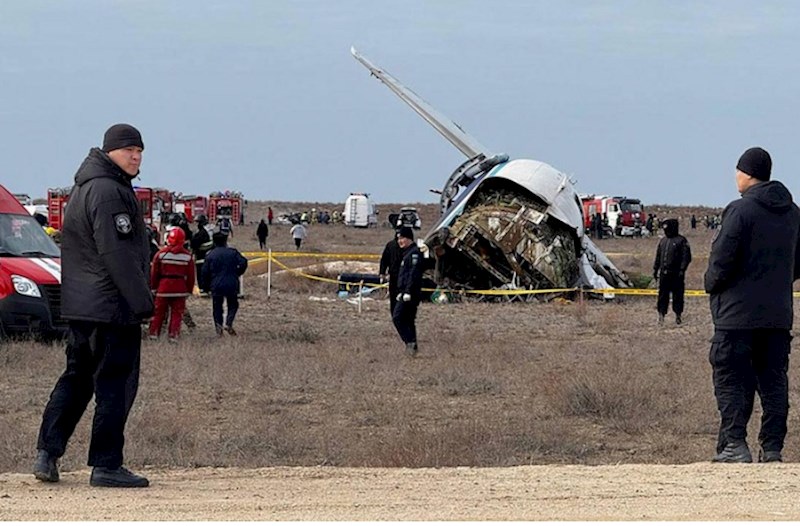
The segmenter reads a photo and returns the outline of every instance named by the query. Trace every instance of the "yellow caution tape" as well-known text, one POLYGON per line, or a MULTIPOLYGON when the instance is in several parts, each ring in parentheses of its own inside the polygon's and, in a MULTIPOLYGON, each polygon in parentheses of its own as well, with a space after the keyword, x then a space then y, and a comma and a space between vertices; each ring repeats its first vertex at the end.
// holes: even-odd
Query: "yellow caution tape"
MULTIPOLYGON (((615 288, 601 289, 563 288, 529 290, 527 289, 509 290, 498 289, 476 290, 452 289, 438 289, 422 288, 426 292, 438 291, 443 293, 497 296, 509 296, 532 295, 577 292, 581 291, 587 294, 595 294, 629 296, 658 296, 658 289, 639 289, 629 288, 619 289, 615 288)), ((359 258, 371 259, 379 257, 371 254, 330 254, 287 252, 272 252, 272 261, 281 268, 297 276, 317 281, 339 285, 345 285, 349 288, 357 286, 359 282, 346 282, 305 273, 290 267, 275 258, 283 253, 284 257, 352 258, 359 258)), ((242 255, 254 257, 249 262, 257 262, 269 259, 269 252, 246 252, 242 255)), ((707 297, 709 294, 702 290, 686 290, 683 295, 693 297, 707 297)), ((385 284, 364 284, 372 289, 385 288, 389 285, 385 284)), ((793 297, 800 297, 800 292, 794 292, 793 297)))
MULTIPOLYGON (((380 259, 381 255, 371 254, 349 254, 327 253, 312 253, 290 252, 272 252, 272 257, 291 258, 317 258, 328 259, 332 258, 345 259, 380 259)), ((257 252, 243 252, 242 254, 248 258, 264 258, 269 256, 269 252, 257 252)))

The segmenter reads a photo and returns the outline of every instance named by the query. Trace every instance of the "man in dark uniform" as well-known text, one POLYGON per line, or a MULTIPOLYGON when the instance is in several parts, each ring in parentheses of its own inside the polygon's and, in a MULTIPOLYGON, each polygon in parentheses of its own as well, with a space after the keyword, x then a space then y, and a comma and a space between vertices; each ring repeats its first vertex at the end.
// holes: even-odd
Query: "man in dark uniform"
POLYGON ((87 463, 93 467, 90 479, 91 486, 122 487, 146 487, 149 481, 123 467, 124 427, 138 390, 141 340, 141 324, 152 315, 154 305, 148 282, 149 268, 148 232, 130 181, 138 175, 144 146, 139 131, 127 124, 116 124, 106 131, 102 150, 93 147, 76 174, 62 230, 62 316, 69 321, 65 371, 56 383, 44 412, 37 445, 38 452, 33 471, 37 479, 49 482, 59 481, 57 461, 64 453, 69 439, 93 395, 96 403, 87 463))
POLYGON ((240 291, 240 283, 239 279, 246 271, 248 264, 247 259, 235 248, 227 246, 227 236, 220 232, 215 232, 213 236, 214 249, 206 256, 201 279, 204 283, 204 287, 211 292, 212 300, 212 314, 217 335, 221 336, 224 330, 233 337, 237 334, 233 327, 233 323, 239 307, 238 295, 240 291), (223 317, 223 303, 227 304, 227 315, 223 317))
POLYGON ((681 317, 684 307, 685 273, 691 261, 691 252, 689 244, 685 237, 679 234, 679 224, 677 219, 667 219, 661 223, 666 236, 660 240, 657 250, 654 263, 654 277, 659 283, 657 306, 659 317, 659 323, 663 322, 669 306, 670 294, 672 295, 672 307, 676 317, 676 322, 679 326, 683 322, 681 317))
POLYGON ((398 232, 397 243, 403 252, 398 275, 396 304, 392 313, 393 322, 402 340, 405 344, 406 353, 413 358, 418 352, 418 348, 415 321, 419 303, 421 299, 421 292, 423 265, 422 254, 414 242, 413 230, 409 227, 401 227, 398 232))
POLYGON ((739 159, 736 169, 737 188, 742 197, 725 207, 722 221, 713 241, 705 280, 705 289, 710 295, 711 316, 715 327, 709 358, 713 372, 714 389, 721 420, 715 462, 753 462, 746 440, 747 425, 753 409, 756 391, 760 398, 763 412, 759 436, 759 462, 781 461, 789 406, 787 374, 793 317, 792 282, 800 276, 800 241, 800 211, 793 201, 790 192, 779 181, 770 181, 772 163, 769 154, 761 148, 749 148, 739 159))
POLYGON ((398 243, 398 233, 396 230, 394 238, 388 242, 384 249, 380 260, 379 271, 381 282, 386 282, 388 278, 388 291, 390 303, 390 313, 394 314, 394 309, 397 302, 397 283, 403 254, 403 250, 398 243))
POLYGON ((205 283, 199 278, 203 275, 202 270, 206 256, 213 247, 213 243, 210 235, 206 227, 209 221, 205 215, 200 215, 197 219, 198 231, 192 237, 190 243, 195 260, 196 272, 198 279, 198 287, 201 293, 207 294, 209 292, 205 287, 205 283))

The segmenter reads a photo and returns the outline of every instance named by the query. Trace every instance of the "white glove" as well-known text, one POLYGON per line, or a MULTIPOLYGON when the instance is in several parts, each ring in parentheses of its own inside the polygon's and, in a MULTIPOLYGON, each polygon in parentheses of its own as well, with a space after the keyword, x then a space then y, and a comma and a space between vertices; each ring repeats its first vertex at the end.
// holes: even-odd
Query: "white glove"
POLYGON ((402 302, 407 302, 411 301, 411 295, 408 293, 401 293, 397 295, 396 300, 402 302))

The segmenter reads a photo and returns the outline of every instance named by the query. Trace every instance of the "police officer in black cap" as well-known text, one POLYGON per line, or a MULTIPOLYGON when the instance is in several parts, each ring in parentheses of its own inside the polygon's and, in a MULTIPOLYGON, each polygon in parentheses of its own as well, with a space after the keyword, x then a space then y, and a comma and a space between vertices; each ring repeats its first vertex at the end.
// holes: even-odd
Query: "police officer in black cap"
POLYGON ((418 352, 417 336, 415 322, 417 312, 421 297, 421 293, 423 266, 422 255, 414 240, 413 230, 409 227, 401 227, 398 233, 397 242, 403 252, 398 278, 397 287, 396 304, 392 314, 393 322, 405 346, 406 353, 413 358, 418 352))
POLYGON ((127 124, 117 124, 106 130, 102 149, 92 148, 76 174, 62 231, 62 316, 70 322, 66 350, 66 369, 57 382, 44 411, 37 446, 38 452, 33 471, 36 478, 48 482, 59 481, 57 461, 64 453, 69 439, 91 399, 96 398, 88 462, 93 467, 90 479, 91 486, 122 487, 146 487, 150 482, 123 467, 124 427, 138 390, 141 340, 141 323, 152 316, 154 305, 149 285, 149 247, 148 232, 131 183, 138 174, 144 147, 139 130, 127 124))
POLYGON ((714 390, 721 419, 715 462, 752 462, 752 456, 746 440, 747 427, 754 405, 755 393, 759 394, 763 413, 758 440, 760 445, 758 459, 762 462, 782 462, 782 450, 787 430, 788 400, 788 383, 787 374, 793 317, 792 282, 800 276, 800 212, 787 188, 778 181, 771 181, 771 158, 765 150, 756 147, 746 150, 737 163, 735 178, 741 198, 730 203, 724 210, 721 224, 712 243, 708 268, 704 276, 705 289, 710 295, 711 314, 715 329, 709 357, 713 372, 714 390))

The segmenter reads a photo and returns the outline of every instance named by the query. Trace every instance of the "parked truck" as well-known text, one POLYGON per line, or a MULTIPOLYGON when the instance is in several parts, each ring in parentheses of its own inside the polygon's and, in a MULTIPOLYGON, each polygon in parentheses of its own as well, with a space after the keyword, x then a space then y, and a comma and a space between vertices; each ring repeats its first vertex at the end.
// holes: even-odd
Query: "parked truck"
POLYGON ((641 235, 647 218, 644 208, 639 199, 617 196, 595 195, 585 195, 580 197, 583 204, 584 226, 587 230, 592 228, 592 219, 595 214, 599 214, 607 219, 607 223, 613 233, 617 236, 637 236, 641 235))

